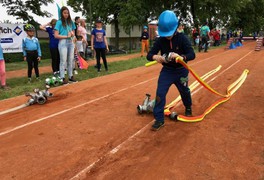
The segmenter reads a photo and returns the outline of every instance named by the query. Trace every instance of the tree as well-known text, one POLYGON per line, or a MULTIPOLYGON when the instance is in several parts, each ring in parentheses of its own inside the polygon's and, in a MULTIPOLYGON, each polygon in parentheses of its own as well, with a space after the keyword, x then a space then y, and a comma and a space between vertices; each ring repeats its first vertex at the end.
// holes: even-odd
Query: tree
POLYGON ((36 23, 36 22, 30 13, 35 14, 39 16, 46 17, 50 17, 51 15, 50 13, 46 11, 42 11, 41 8, 42 5, 48 5, 48 3, 52 3, 54 1, 52 0, 10 0, 6 0, 4 1, 0 1, 0 4, 4 4, 2 5, 7 8, 7 11, 8 15, 15 16, 17 20, 18 19, 21 19, 26 22, 30 22, 34 24, 36 23))
POLYGON ((124 6, 126 2, 126 0, 125 1, 107 0, 88 0, 90 1, 84 0, 69 0, 67 4, 73 7, 74 11, 79 11, 77 10, 82 9, 82 14, 87 17, 87 19, 91 18, 89 15, 93 15, 92 16, 93 21, 100 17, 105 23, 107 23, 114 24, 115 34, 115 45, 118 49, 119 45, 119 17, 120 11, 124 6), (90 9, 90 5, 91 3, 92 7, 90 9))

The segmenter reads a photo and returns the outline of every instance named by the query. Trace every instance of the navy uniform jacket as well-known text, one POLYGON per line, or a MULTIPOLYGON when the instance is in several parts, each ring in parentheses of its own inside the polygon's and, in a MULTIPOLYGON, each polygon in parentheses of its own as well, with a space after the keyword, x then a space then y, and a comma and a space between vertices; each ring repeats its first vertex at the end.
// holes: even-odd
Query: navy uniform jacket
MULTIPOLYGON (((174 52, 178 54, 183 57, 185 62, 195 59, 195 54, 193 49, 191 45, 191 43, 183 33, 176 33, 171 40, 169 40, 165 37, 159 37, 155 42, 150 52, 148 53, 147 58, 149 61, 153 61, 153 56, 158 54, 160 50, 162 56, 164 54, 169 54, 170 52, 174 52)), ((163 67, 164 66, 175 68, 179 68, 183 66, 179 63, 177 63, 174 61, 167 63, 162 63, 163 67)))

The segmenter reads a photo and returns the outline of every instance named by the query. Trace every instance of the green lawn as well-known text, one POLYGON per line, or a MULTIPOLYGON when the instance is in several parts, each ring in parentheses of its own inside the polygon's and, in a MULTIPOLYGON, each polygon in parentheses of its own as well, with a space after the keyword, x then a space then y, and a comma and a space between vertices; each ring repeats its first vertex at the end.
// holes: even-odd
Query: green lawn
MULTIPOLYGON (((15 61, 17 62, 7 63, 6 64, 6 71, 11 71, 23 69, 27 69, 27 62, 25 61, 15 61)), ((51 63, 49 59, 43 59, 45 60, 41 60, 39 64, 39 67, 47 66, 51 66, 51 63)))
MULTIPOLYGON (((106 75, 115 73, 126 70, 131 69, 138 67, 143 66, 148 62, 145 58, 133 58, 133 59, 122 61, 108 63, 109 72, 104 72, 104 68, 102 68, 102 72, 98 73, 96 68, 92 66, 89 67, 88 70, 78 70, 78 75, 76 75, 76 80, 80 81, 106 75)), ((27 79, 26 77, 20 78, 12 78, 7 80, 7 84, 11 87, 11 89, 7 91, 0 89, 0 100, 9 98, 25 94, 27 92, 32 92, 33 88, 38 88, 43 89, 45 86, 45 78, 53 76, 49 73, 45 74, 41 74, 41 81, 36 81, 33 77, 32 81, 33 82, 29 84, 27 83, 27 79)), ((21 65, 21 62, 17 63, 21 65)))

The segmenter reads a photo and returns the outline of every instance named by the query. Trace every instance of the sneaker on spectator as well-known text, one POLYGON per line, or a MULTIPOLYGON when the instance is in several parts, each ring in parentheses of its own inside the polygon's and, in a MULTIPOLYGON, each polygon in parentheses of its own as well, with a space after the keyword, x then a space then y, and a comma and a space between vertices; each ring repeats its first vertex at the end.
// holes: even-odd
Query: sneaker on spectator
POLYGON ((68 84, 68 80, 67 82, 66 78, 63 78, 63 82, 61 83, 66 84, 68 84))
POLYGON ((72 82, 77 82, 73 76, 70 78, 69 77, 69 81, 72 82))
POLYGON ((1 87, 3 88, 1 89, 6 90, 10 90, 10 87, 6 85, 5 85, 1 87))
POLYGON ((159 121, 155 120, 154 124, 152 125, 152 129, 153 131, 157 131, 162 127, 164 126, 164 121, 159 121))
POLYGON ((78 73, 78 72, 75 68, 74 73, 76 76, 78 73))
POLYGON ((28 84, 31 83, 31 78, 28 78, 28 84))

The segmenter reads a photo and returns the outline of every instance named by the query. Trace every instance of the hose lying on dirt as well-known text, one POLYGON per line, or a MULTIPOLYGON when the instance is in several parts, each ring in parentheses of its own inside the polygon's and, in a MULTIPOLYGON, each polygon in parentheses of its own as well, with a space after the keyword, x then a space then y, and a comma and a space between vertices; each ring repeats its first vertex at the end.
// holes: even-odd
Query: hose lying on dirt
MULTIPOLYGON (((185 63, 182 57, 178 57, 176 60, 178 64, 179 63, 182 64, 185 68, 189 70, 189 71, 200 84, 206 88, 206 89, 215 94, 222 97, 222 98, 214 103, 206 109, 204 113, 198 116, 188 117, 182 115, 178 115, 177 118, 177 120, 185 122, 195 122, 202 121, 207 114, 211 112, 214 108, 223 103, 229 100, 233 94, 237 91, 244 82, 246 79, 249 72, 249 70, 245 69, 240 77, 233 83, 227 88, 226 94, 222 94, 213 89, 210 85, 205 82, 199 75, 194 72, 192 68, 185 63)), ((147 67, 148 67, 152 65, 157 64, 157 61, 153 61, 146 64, 144 65, 147 67)), ((165 110, 169 108, 174 102, 173 100, 173 102, 165 107, 165 110)))
MULTIPOLYGON (((164 114, 168 116, 171 114, 170 108, 171 109, 181 100, 181 96, 179 95, 176 99, 169 104, 165 106, 164 110, 164 114)), ((202 80, 205 80, 220 70, 222 66, 220 64, 218 67, 210 71, 202 76, 201 77, 202 80)), ((194 82, 189 86, 190 90, 191 91, 192 91, 196 88, 197 88, 200 83, 197 80, 194 82)))
POLYGON ((0 114, 1 115, 15 111, 23 108, 29 106, 28 104, 23 104, 21 105, 10 109, 4 110, 6 111, 1 111, 0 114))

